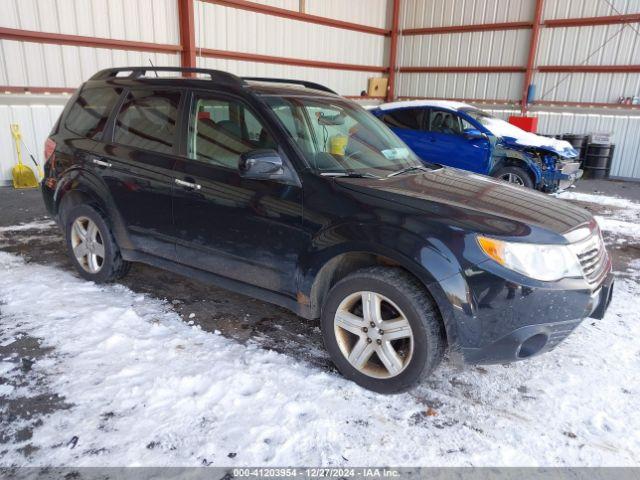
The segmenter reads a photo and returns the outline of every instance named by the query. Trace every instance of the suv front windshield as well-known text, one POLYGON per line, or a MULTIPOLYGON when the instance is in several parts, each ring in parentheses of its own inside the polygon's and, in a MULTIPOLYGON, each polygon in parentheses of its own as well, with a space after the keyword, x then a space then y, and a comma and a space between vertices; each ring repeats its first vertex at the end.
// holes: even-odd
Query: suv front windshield
POLYGON ((360 107, 349 102, 336 98, 329 98, 293 96, 289 97, 263 97, 267 103, 278 117, 304 154, 310 166, 316 171, 324 175, 341 174, 386 176, 403 170, 422 167, 423 163, 414 154, 393 132, 375 117, 360 107))

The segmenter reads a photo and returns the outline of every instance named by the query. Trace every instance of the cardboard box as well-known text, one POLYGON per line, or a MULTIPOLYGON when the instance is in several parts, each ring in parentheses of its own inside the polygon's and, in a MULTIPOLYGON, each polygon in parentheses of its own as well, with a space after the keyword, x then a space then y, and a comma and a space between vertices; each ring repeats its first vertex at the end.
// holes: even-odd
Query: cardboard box
POLYGON ((388 77, 373 77, 368 79, 368 88, 367 92, 368 96, 373 97, 385 97, 387 93, 388 81, 388 77))

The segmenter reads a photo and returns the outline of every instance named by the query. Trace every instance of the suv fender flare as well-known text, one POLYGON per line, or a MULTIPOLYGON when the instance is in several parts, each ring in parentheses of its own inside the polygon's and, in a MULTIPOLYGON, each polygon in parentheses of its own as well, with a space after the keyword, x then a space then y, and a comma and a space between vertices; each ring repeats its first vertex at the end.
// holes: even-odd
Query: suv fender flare
MULTIPOLYGON (((321 310, 322 299, 333 283, 332 276, 337 264, 341 264, 342 259, 349 256, 355 257, 357 262, 358 257, 367 257, 377 259, 379 264, 400 267, 418 279, 427 291, 433 298, 441 313, 449 345, 457 344, 458 332, 457 317, 452 308, 460 308, 465 312, 472 312, 472 307, 468 302, 470 297, 469 288, 461 272, 460 267, 452 254, 441 249, 437 245, 406 231, 399 230, 393 235, 384 235, 395 247, 381 243, 364 242, 360 240, 348 241, 328 247, 320 251, 311 252, 301 260, 298 301, 305 304, 311 318, 317 318, 321 310), (413 252, 402 249, 398 251, 398 245, 403 245, 410 238, 415 241, 413 252)), ((352 267, 356 269, 372 265, 364 263, 358 267, 357 263, 352 267)))
POLYGON ((60 208, 68 195, 75 193, 89 199, 91 203, 95 204, 106 216, 115 238, 121 248, 128 249, 133 248, 123 221, 113 202, 108 188, 98 176, 88 170, 78 167, 70 169, 62 175, 57 184, 53 196, 54 212, 60 223, 60 208))

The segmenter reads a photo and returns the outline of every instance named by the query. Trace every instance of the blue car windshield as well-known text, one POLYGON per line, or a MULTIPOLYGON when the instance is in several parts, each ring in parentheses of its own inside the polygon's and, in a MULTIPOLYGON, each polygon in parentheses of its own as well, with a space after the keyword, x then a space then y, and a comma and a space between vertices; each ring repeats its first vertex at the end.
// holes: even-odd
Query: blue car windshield
POLYGON ((333 97, 281 96, 266 96, 262 97, 280 120, 304 155, 311 168, 322 175, 343 174, 385 177, 396 172, 413 168, 421 168, 425 166, 419 159, 390 129, 370 113, 352 102, 333 97))
POLYGON ((469 116, 478 122, 487 127, 497 118, 484 111, 478 109, 468 108, 465 109, 461 109, 461 111, 469 116))

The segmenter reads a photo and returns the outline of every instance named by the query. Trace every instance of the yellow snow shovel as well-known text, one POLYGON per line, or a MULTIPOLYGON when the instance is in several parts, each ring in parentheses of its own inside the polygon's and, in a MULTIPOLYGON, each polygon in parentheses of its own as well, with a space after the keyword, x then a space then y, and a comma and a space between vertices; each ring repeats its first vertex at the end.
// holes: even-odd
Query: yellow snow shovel
MULTIPOLYGON (((33 188, 38 188, 38 182, 32 169, 22 163, 22 154, 21 149, 22 137, 19 125, 15 124, 10 125, 12 135, 15 141, 17 154, 18 162, 14 167, 12 171, 13 183, 14 188, 18 189, 33 188)), ((32 156, 32 159, 36 165, 37 169, 37 164, 32 156)))

